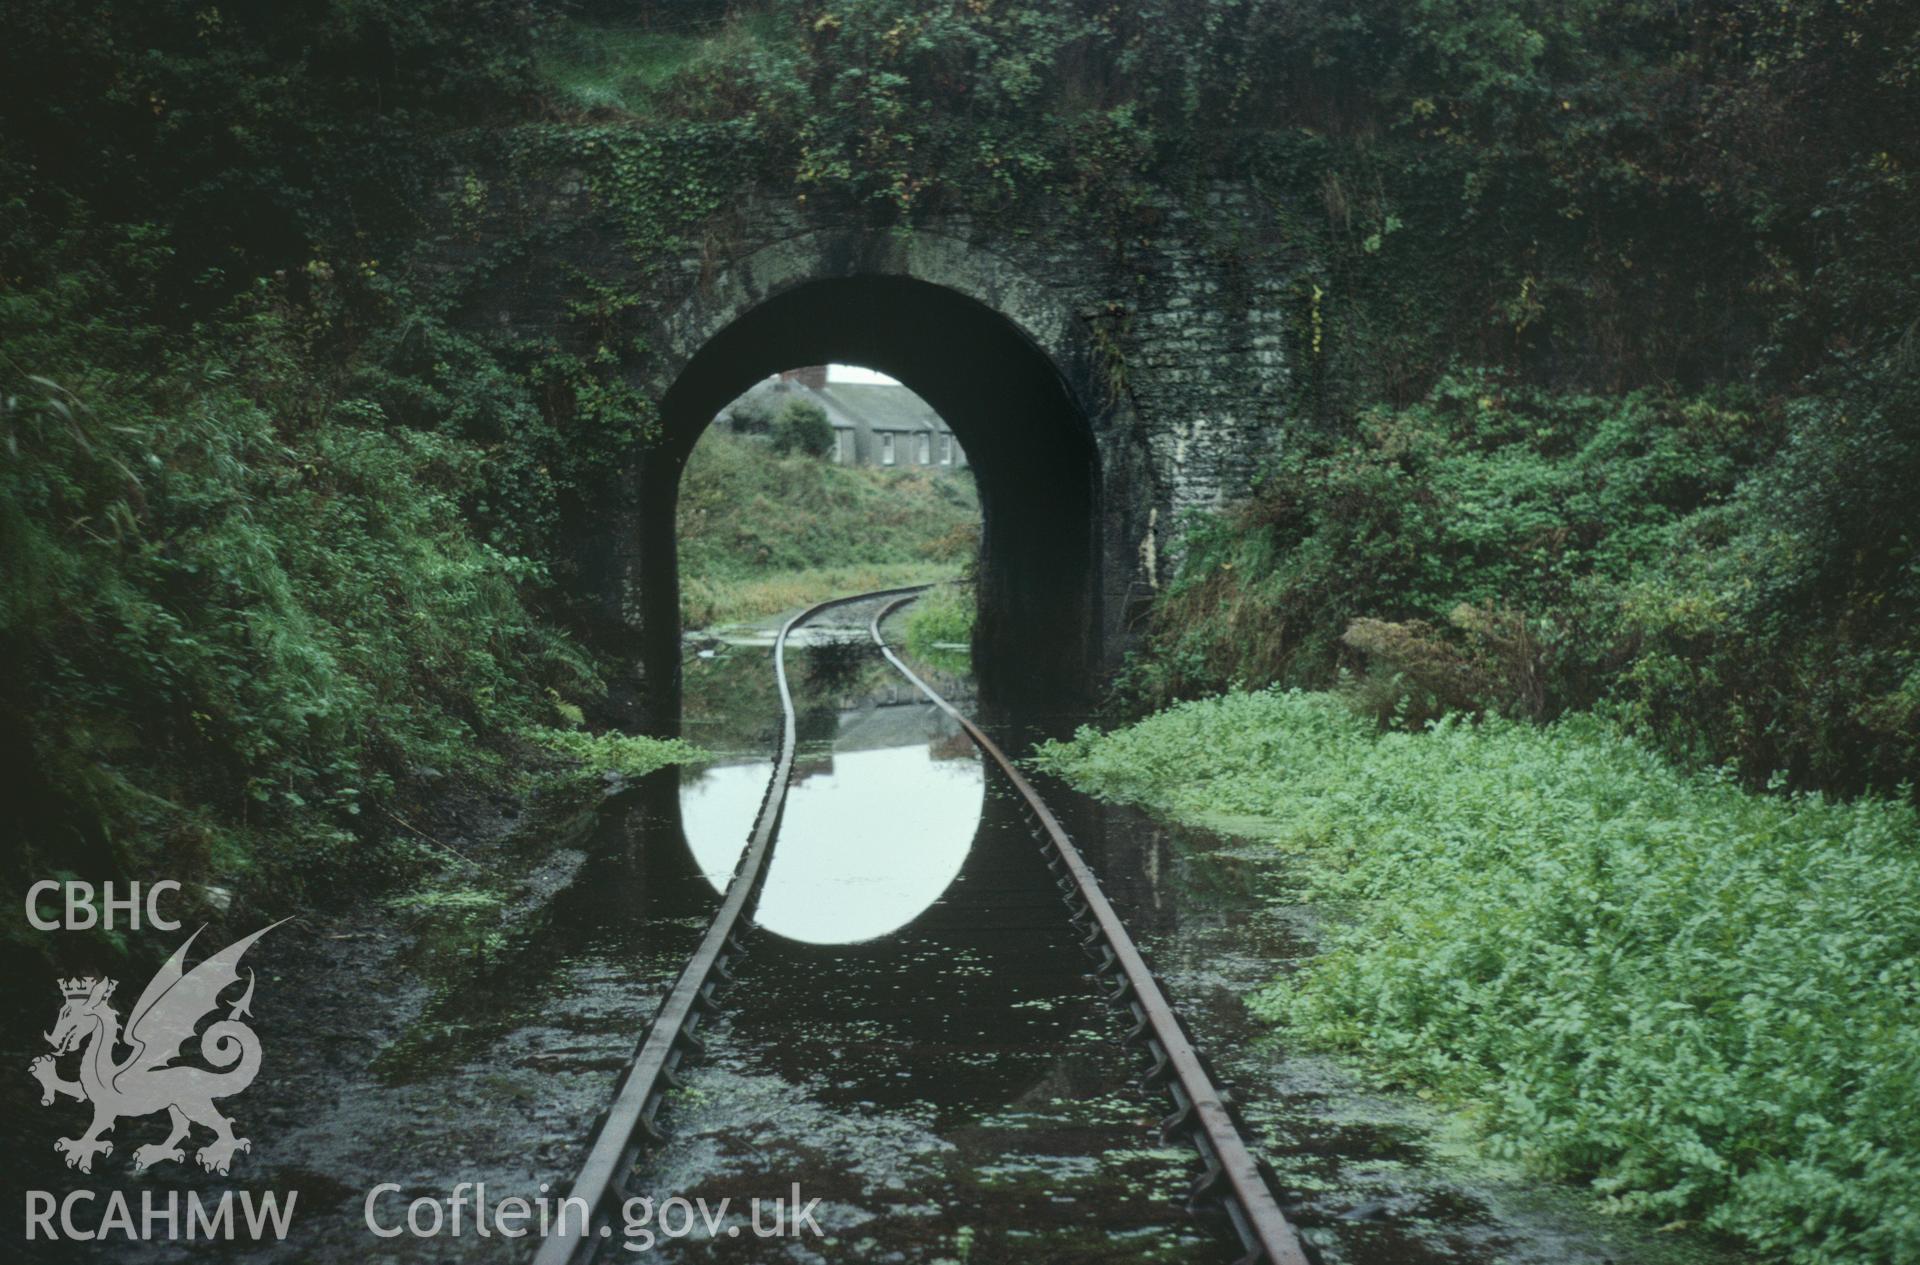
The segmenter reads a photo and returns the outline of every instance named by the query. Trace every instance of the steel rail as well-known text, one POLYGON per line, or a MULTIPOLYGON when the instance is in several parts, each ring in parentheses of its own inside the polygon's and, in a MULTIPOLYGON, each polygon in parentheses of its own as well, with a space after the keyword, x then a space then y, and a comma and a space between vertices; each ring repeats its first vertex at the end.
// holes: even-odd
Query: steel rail
POLYGON ((796 745, 796 716, 784 659, 789 634, 824 611, 839 606, 922 591, 925 585, 876 591, 820 602, 793 616, 781 627, 772 651, 783 716, 774 767, 747 842, 707 932, 658 1009, 616 1085, 612 1103, 598 1116, 584 1162, 566 1198, 583 1200, 589 1212, 585 1220, 568 1214, 568 1202, 535 1257, 535 1265, 579 1265, 592 1259, 612 1234, 608 1214, 627 1199, 625 1181, 646 1141, 662 1139, 654 1119, 666 1090, 678 1086, 677 1070, 686 1056, 703 1050, 695 1031, 714 1002, 719 982, 732 982, 727 963, 745 953, 740 933, 753 927, 746 911, 763 879, 791 779, 796 745))
POLYGON ((1165 1086, 1177 1109, 1162 1124, 1162 1137, 1185 1135, 1200 1153, 1206 1170, 1189 1193, 1190 1208, 1219 1199, 1249 1254, 1242 1261, 1284 1265, 1309 1265, 1308 1258, 1230 1113, 1160 985, 1069 836, 1036 790, 991 738, 922 679, 888 646, 880 627, 887 616, 919 595, 916 591, 881 605, 870 623, 870 633, 886 659, 938 707, 958 723, 1019 793, 1076 926, 1083 930, 1083 946, 1097 958, 1096 972, 1119 979, 1107 1000, 1128 1006, 1136 1024, 1127 1041, 1144 1045, 1154 1061, 1145 1083, 1165 1086))

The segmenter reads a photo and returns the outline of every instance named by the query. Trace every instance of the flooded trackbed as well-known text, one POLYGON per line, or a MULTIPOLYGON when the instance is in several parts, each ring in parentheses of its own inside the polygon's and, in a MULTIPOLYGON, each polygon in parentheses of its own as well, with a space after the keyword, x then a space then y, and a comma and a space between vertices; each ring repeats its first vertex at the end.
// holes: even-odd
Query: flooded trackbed
MULTIPOLYGON (((1096 995, 1052 878, 1034 850, 1011 787, 988 773, 956 722, 916 695, 872 688, 892 673, 870 648, 826 642, 814 650, 803 690, 815 710, 836 713, 803 756, 758 920, 781 937, 756 937, 753 960, 716 1031, 711 1061, 692 1072, 664 1120, 669 1140, 649 1157, 645 1196, 661 1201, 686 1190, 721 1191, 739 1203, 796 1184, 819 1202, 820 1251, 850 1259, 957 1260, 1220 1260, 1227 1249, 1218 1227, 1193 1226, 1181 1208, 1195 1160, 1187 1146, 1159 1142, 1160 1094, 1138 1086, 1140 1064, 1120 1046, 1121 1024, 1096 995)), ((724 840, 736 837, 754 779, 729 772, 682 792, 693 852, 725 857, 724 840), (731 815, 713 800, 734 787, 731 815)), ((726 1234, 670 1245, 678 1256, 759 1260, 767 1245, 726 1234)))
MULTIPOLYGON (((1224 1218, 1194 1220, 1184 1203, 1198 1166, 1188 1145, 1161 1142, 1162 1091, 1144 1089, 1121 1012, 1105 1003, 1010 787, 986 768, 960 728, 903 682, 865 640, 867 610, 847 610, 793 654, 798 741, 790 801, 760 897, 759 930, 658 1121, 665 1139, 644 1150, 625 1192, 657 1209, 675 1197, 730 1205, 714 1225, 620 1225, 607 1257, 688 1261, 1008 1262, 1227 1261, 1241 1250, 1224 1218), (819 1231, 762 1238, 751 1219, 752 1200, 790 1199, 796 1187, 819 1231)), ((643 1027, 710 921, 764 787, 779 714, 764 648, 696 640, 685 657, 686 735, 716 759, 626 788, 578 820, 523 831, 487 860, 507 913, 475 930, 459 916, 367 908, 293 933, 257 1020, 274 1062, 238 1110, 258 1145, 226 1182, 187 1170, 126 1185, 298 1190, 301 1211, 285 1243, 72 1245, 28 1260, 530 1261, 534 1242, 473 1233, 375 1238, 366 1225, 367 1192, 391 1184, 376 1212, 388 1224, 403 1222, 410 1199, 446 1200, 459 1183, 485 1183, 487 1201, 562 1193, 643 1027), (298 990, 301 1004, 274 1009, 275 990, 298 990)), ((1051 784, 1043 789, 1162 979, 1277 1177, 1277 1192, 1316 1257, 1330 1263, 1732 1261, 1698 1236, 1601 1216, 1592 1197, 1478 1159, 1457 1125, 1415 1101, 1369 1089, 1337 1062, 1281 1049, 1240 999, 1312 949, 1313 911, 1290 894, 1285 859, 1266 848, 1183 830, 1051 784)), ((1009 719, 1002 740, 1017 753, 1031 725, 1057 732, 1077 717, 1009 719)), ((18 1136, 44 1149, 45 1119, 24 1107, 18 1136)), ((965 674, 939 673, 934 685, 951 699, 971 697, 965 674)), ((49 1164, 47 1184, 73 1180, 49 1164)))

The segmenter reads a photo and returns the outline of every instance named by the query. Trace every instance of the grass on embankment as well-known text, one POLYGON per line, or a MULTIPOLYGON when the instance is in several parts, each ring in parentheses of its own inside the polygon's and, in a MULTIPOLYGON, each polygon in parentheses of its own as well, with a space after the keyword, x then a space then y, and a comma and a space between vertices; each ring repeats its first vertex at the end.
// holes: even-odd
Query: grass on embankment
POLYGON ((1686 776, 1597 721, 1577 716, 1547 727, 1443 722, 1425 733, 1379 732, 1330 695, 1265 691, 1178 705, 1124 730, 1045 747, 1038 762, 1092 792, 1219 824, 1229 819, 1301 854, 1310 898, 1339 913, 1322 953, 1251 1001, 1302 1039, 1352 1051, 1382 1075, 1435 1091, 1476 1115, 1496 1148, 1556 1175, 1588 1177, 1631 1210, 1735 1233, 1798 1262, 1920 1261, 1920 823, 1909 803, 1755 795, 1720 779, 1686 776))
POLYGON ((939 582, 951 578, 958 568, 950 563, 926 562, 815 567, 740 578, 682 575, 682 610, 684 627, 703 628, 748 623, 845 594, 939 582))
POLYGON ((806 455, 776 455, 764 440, 713 430, 696 447, 683 474, 678 511, 682 620, 693 628, 753 620, 846 592, 940 581, 954 578, 977 547, 978 499, 970 474, 919 469, 846 467, 806 455))
POLYGON ((908 611, 905 628, 907 650, 919 657, 970 647, 976 612, 973 589, 969 584, 951 583, 938 586, 920 597, 908 611))

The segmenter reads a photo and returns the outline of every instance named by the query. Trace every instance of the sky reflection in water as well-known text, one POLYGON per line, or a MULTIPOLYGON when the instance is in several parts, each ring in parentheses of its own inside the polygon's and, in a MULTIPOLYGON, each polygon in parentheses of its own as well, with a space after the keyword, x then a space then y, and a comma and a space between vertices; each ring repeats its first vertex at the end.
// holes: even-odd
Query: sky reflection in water
MULTIPOLYGON (((926 708, 927 721, 913 744, 834 752, 830 768, 804 750, 754 921, 787 939, 838 945, 872 939, 899 929, 937 901, 961 870, 983 811, 984 769, 971 747, 938 732, 937 713, 926 708)), ((723 890, 740 854, 771 770, 770 762, 713 767, 681 789, 683 828, 697 863, 716 891, 723 890)))

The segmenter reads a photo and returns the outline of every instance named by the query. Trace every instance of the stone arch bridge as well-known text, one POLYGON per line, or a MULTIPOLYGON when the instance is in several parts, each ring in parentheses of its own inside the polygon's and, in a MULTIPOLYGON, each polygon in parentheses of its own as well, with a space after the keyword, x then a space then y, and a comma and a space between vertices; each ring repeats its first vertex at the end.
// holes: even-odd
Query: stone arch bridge
POLYGON ((1168 577, 1170 548, 1183 510, 1221 505, 1246 492, 1262 460, 1277 447, 1311 299, 1298 258, 1278 230, 1280 218, 1255 192, 1229 186, 1150 210, 1132 239, 1118 243, 1059 218, 1026 227, 939 216, 909 227, 872 225, 856 212, 799 207, 791 197, 749 197, 733 210, 725 237, 675 259, 636 262, 613 217, 578 181, 561 181, 540 203, 512 208, 512 218, 541 222, 540 242, 470 296, 464 321, 524 339, 558 327, 580 276, 639 290, 637 352, 622 371, 660 404, 663 442, 633 452, 581 547, 582 571, 608 624, 637 638, 647 714, 656 721, 678 717, 679 610, 674 525, 678 480, 688 455, 717 410, 762 376, 798 365, 854 362, 896 376, 939 411, 964 444, 979 486, 983 520, 975 665, 985 697, 1047 702, 1096 695, 1124 653, 1152 594, 1168 577))

